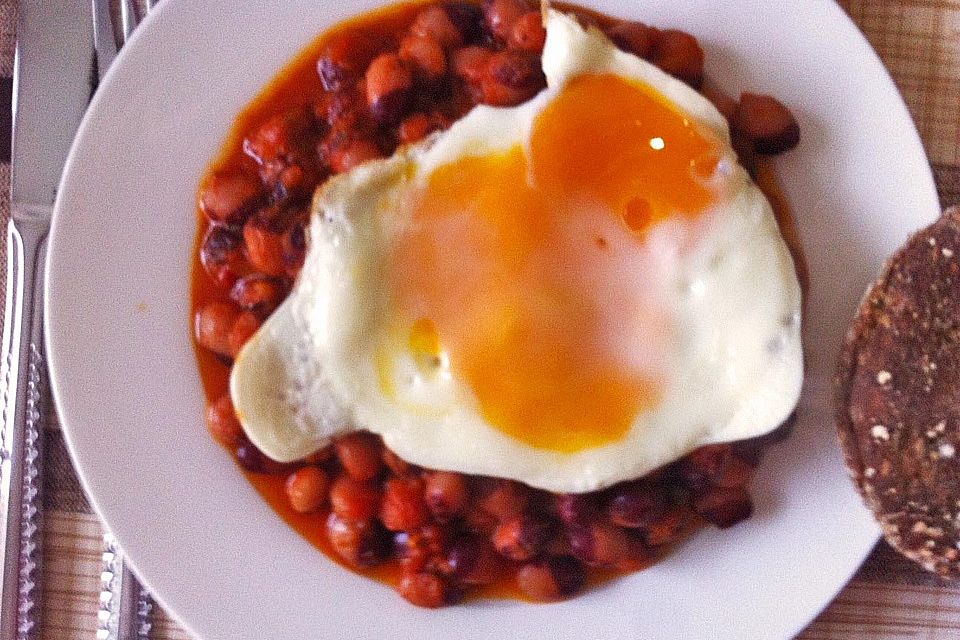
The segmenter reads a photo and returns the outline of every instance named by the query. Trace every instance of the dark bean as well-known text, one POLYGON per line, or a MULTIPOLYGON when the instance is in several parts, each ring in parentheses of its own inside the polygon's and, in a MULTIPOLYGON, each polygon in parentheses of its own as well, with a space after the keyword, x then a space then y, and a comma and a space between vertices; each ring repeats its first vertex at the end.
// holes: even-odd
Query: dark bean
POLYGON ((596 523, 588 526, 575 526, 568 528, 568 536, 571 548, 575 556, 589 565, 606 569, 629 570, 637 569, 649 561, 650 556, 642 540, 638 537, 630 534, 624 529, 603 523, 596 523))
POLYGON ((199 253, 201 264, 204 269, 219 286, 229 288, 240 276, 248 271, 249 267, 243 249, 243 243, 239 234, 230 228, 219 225, 214 225, 209 228, 202 242, 199 253))
POLYGON ((528 560, 537 555, 550 540, 556 528, 554 523, 544 517, 530 516, 520 516, 497 526, 493 533, 492 538, 493 543, 498 552, 505 557, 517 561, 523 561, 528 560))
POLYGON ((621 21, 606 30, 608 36, 618 48, 641 58, 649 58, 658 43, 660 31, 641 22, 629 21, 621 21))
POLYGON ((282 244, 282 259, 286 270, 286 274, 290 277, 296 277, 301 269, 304 262, 306 251, 306 229, 305 224, 301 222, 296 222, 284 234, 282 244))
POLYGON ((701 492, 711 486, 719 486, 731 488, 745 486, 749 483, 754 467, 747 461, 733 453, 733 449, 731 445, 722 444, 703 447, 693 452, 680 461, 679 468, 683 480, 686 485, 696 492, 701 492))
POLYGON ((208 178, 200 189, 199 200, 200 207, 210 220, 233 225, 242 224, 264 196, 261 183, 257 177, 239 171, 216 172, 208 178))
POLYGON ((674 542, 683 531, 689 513, 685 508, 679 507, 674 507, 646 528, 645 539, 648 545, 655 546, 660 546, 674 542))
POLYGON ((330 39, 317 62, 317 71, 325 90, 332 92, 351 86, 361 78, 368 64, 382 48, 382 44, 372 37, 366 34, 355 32, 347 32, 330 39))
MULTIPOLYGON (((467 44, 477 43, 484 39, 484 14, 482 8, 473 2, 463 1, 444 2, 443 6, 448 16, 462 36, 462 43, 467 44)), ((459 46, 459 44, 451 46, 459 46)))
POLYGON ((731 123, 735 133, 747 139, 756 153, 774 155, 785 152, 796 147, 800 139, 800 128, 794 116, 786 106, 771 96, 744 93, 741 97, 731 123))
POLYGON ((751 517, 753 510, 753 505, 749 493, 743 488, 713 487, 694 497, 693 507, 697 514, 721 529, 725 529, 751 517))
POLYGON ((538 56, 529 52, 514 50, 507 50, 493 54, 488 61, 487 68, 480 82, 481 95, 483 103, 495 106, 512 106, 522 103, 536 95, 545 85, 545 81, 538 56))
POLYGON ((573 494, 558 494, 555 498, 555 510, 562 521, 567 524, 587 524, 597 519, 599 515, 599 507, 595 495, 573 494))
POLYGON ((696 88, 702 84, 704 69, 704 53, 695 37, 687 33, 676 30, 667 30, 660 33, 659 37, 652 53, 651 61, 666 72, 696 88))
POLYGON ((426 474, 425 499, 430 510, 439 521, 444 522, 460 514, 466 505, 469 496, 466 481, 461 473, 439 471, 426 474))
POLYGON ((502 575, 505 569, 505 562, 488 539, 475 535, 464 535, 453 542, 447 556, 447 561, 452 573, 452 577, 461 584, 468 585, 481 585, 493 583, 502 575))
POLYGON ((668 508, 667 496, 658 486, 642 481, 635 481, 619 485, 613 489, 608 506, 608 515, 612 523, 622 527, 635 528, 647 527, 663 515, 668 508))
MULTIPOLYGON (((244 141, 244 152, 261 165, 285 160, 303 150, 309 139, 308 133, 312 123, 310 115, 306 108, 296 108, 273 116, 256 128, 244 141)), ((282 161, 278 168, 282 169, 285 165, 282 161)))
POLYGON ((389 537, 377 521, 369 520, 350 520, 342 518, 336 513, 330 513, 327 518, 326 525, 327 536, 333 548, 342 559, 352 566, 357 567, 369 567, 381 563, 389 554, 389 537))
POLYGON ((394 126, 400 122, 413 103, 413 74, 405 62, 397 54, 383 54, 374 59, 370 64, 365 75, 367 104, 375 120, 384 126, 394 126))
POLYGON ((528 597, 537 601, 556 601, 572 596, 582 589, 586 579, 586 573, 582 565, 574 558, 567 556, 554 556, 525 564, 519 568, 516 575, 517 583, 521 591, 528 597))
POLYGON ((287 473, 290 469, 289 465, 283 464, 275 461, 268 457, 254 445, 246 440, 236 448, 236 458, 240 465, 246 470, 253 473, 269 475, 276 475, 287 473))

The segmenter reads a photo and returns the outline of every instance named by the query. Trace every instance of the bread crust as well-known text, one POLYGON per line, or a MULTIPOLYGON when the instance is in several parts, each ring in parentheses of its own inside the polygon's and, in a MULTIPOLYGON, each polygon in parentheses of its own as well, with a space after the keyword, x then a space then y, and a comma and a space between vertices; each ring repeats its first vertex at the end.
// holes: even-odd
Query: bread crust
POLYGON ((888 261, 879 279, 869 288, 846 336, 834 382, 834 397, 839 439, 852 480, 880 523, 886 538, 893 547, 928 570, 945 577, 960 577, 960 206, 945 211, 939 220, 916 234, 888 261))

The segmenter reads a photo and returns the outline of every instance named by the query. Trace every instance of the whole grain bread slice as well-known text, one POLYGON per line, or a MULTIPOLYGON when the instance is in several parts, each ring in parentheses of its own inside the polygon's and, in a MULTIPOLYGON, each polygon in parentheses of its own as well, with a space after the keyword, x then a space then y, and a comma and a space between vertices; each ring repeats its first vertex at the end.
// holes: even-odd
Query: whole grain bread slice
POLYGON ((914 235, 888 262, 880 278, 870 287, 846 336, 834 384, 839 439, 849 471, 859 491, 879 521, 886 539, 900 552, 941 576, 960 576, 960 207, 947 210, 934 224, 914 235))

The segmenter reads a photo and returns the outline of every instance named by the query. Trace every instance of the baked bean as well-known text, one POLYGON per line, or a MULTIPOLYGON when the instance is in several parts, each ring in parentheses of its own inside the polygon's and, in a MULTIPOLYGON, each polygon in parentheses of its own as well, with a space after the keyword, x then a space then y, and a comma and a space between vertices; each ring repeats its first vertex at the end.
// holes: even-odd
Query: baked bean
POLYGON ((335 455, 334 449, 332 445, 328 445, 310 454, 304 458, 304 463, 312 465, 322 465, 331 461, 335 455))
POLYGON ((516 50, 507 50, 493 54, 490 58, 481 81, 482 98, 484 103, 496 106, 511 106, 522 103, 535 95, 546 85, 538 56, 529 52, 516 50))
POLYGON ((262 323, 258 315, 249 311, 243 311, 237 318, 228 336, 228 343, 231 357, 236 358, 245 344, 259 329, 262 323))
POLYGON ((347 139, 332 146, 329 152, 328 162, 335 173, 343 173, 366 161, 383 157, 383 153, 375 143, 368 139, 362 138, 358 139, 347 139))
POLYGON ((531 11, 517 18, 510 32, 509 44, 513 47, 538 54, 542 52, 546 36, 546 31, 543 25, 543 19, 540 11, 531 11))
POLYGON ((329 482, 328 478, 324 471, 315 466, 307 466, 299 469, 288 476, 284 486, 289 503, 293 510, 302 513, 309 513, 319 510, 326 501, 329 482))
POLYGON ((737 102, 720 89, 707 82, 701 87, 700 91, 703 96, 707 98, 728 121, 732 121, 737 108, 737 102))
POLYGON ((264 216, 256 215, 249 219, 243 228, 243 236, 247 258, 251 265, 264 274, 271 276, 285 276, 285 266, 283 260, 283 232, 264 216))
POLYGON ((330 39, 317 62, 317 72, 325 89, 331 92, 338 91, 355 83, 361 78, 368 64, 382 50, 382 45, 374 38, 366 34, 353 32, 354 33, 344 33, 330 39))
POLYGON ((229 342, 229 335, 234 323, 241 311, 233 304, 228 302, 210 302, 199 308, 195 315, 194 330, 196 340, 203 347, 219 355, 230 357, 231 353, 229 342))
POLYGON ((230 293, 230 298, 243 309, 253 312, 262 318, 268 316, 283 300, 287 293, 285 284, 279 279, 259 274, 252 274, 239 279, 232 287, 230 293))
POLYGON ((444 2, 443 7, 447 14, 462 36, 461 43, 446 46, 459 46, 459 44, 470 44, 483 42, 486 37, 484 27, 485 19, 483 10, 477 3, 467 1, 444 2))
POLYGON ((205 413, 205 421, 209 432, 216 442, 231 448, 237 447, 247 438, 237 417, 229 394, 225 394, 208 404, 205 413))
POLYGON ((713 487, 695 496, 693 502, 694 511, 706 520, 721 529, 726 529, 750 517, 753 511, 753 505, 749 493, 742 487, 735 488, 713 487))
POLYGON ((525 595, 533 600, 546 602, 559 600, 570 597, 581 590, 586 580, 586 574, 582 565, 574 558, 567 556, 554 556, 524 564, 517 570, 516 577, 518 587, 525 595))
POLYGON ((234 225, 242 224, 264 196, 260 180, 256 177, 240 171, 215 172, 205 182, 200 189, 199 200, 200 207, 211 221, 234 225))
POLYGON ((652 54, 651 61, 666 72, 696 88, 702 84, 704 68, 704 53, 695 37, 682 31, 674 30, 666 30, 661 32, 652 54))
POLYGON ((576 494, 557 494, 555 498, 555 510, 562 521, 567 524, 587 524, 597 519, 599 512, 599 507, 594 495, 576 494))
POLYGON ((514 24, 522 16, 530 11, 530 7, 522 0, 487 0, 484 4, 484 12, 487 29, 501 42, 509 41, 514 24))
POLYGON ((631 21, 620 21, 606 30, 607 35, 616 46, 624 51, 645 59, 649 57, 658 43, 660 31, 641 22, 631 21))
POLYGON ((311 118, 306 108, 296 108, 270 117, 245 138, 243 147, 246 154, 262 165, 277 161, 283 161, 303 150, 305 142, 309 139, 308 132, 311 126, 311 118))
POLYGON ((612 493, 608 507, 608 515, 612 523, 621 527, 636 528, 641 528, 649 526, 664 514, 668 508, 667 497, 659 487, 641 480, 622 484, 617 486, 612 493))
POLYGON ((375 127, 366 104, 365 95, 365 89, 361 92, 358 87, 330 94, 327 104, 326 120, 332 133, 347 133, 356 136, 360 134, 370 134, 375 127))
POLYGON ((364 519, 356 520, 346 519, 334 512, 328 515, 326 522, 326 528, 327 536, 333 548, 342 559, 352 566, 360 568, 373 566, 380 563, 389 555, 389 537, 377 521, 364 519))
POLYGON ((532 516, 520 516, 497 526, 492 535, 492 541, 497 551, 506 558, 517 561, 524 561, 530 559, 539 553, 550 540, 555 530, 555 524, 544 517, 532 516))
POLYGON ((416 36, 431 38, 444 48, 451 48, 459 46, 463 43, 464 35, 451 18, 450 13, 444 8, 440 6, 433 6, 424 9, 417 14, 410 28, 410 32, 416 36))
POLYGON ((372 483, 358 481, 345 474, 337 477, 332 484, 329 497, 332 510, 340 517, 346 520, 355 521, 367 520, 374 517, 378 513, 381 497, 379 489, 372 483))
POLYGON ((734 131, 748 140, 751 144, 754 152, 767 155, 775 155, 795 148, 800 141, 800 130, 796 119, 787 107, 771 96, 743 93, 731 122, 734 131))
POLYGON ((489 584, 497 580, 504 572, 506 564, 488 539, 475 535, 465 535, 454 541, 447 555, 447 563, 451 570, 453 579, 464 585, 480 585, 489 584))
POLYGON ((408 601, 418 606, 430 608, 437 608, 449 603, 452 593, 442 578, 434 573, 430 572, 403 572, 397 587, 398 592, 408 601))
POLYGON ((647 527, 645 531, 645 539, 648 545, 653 546, 660 546, 674 542, 683 530, 687 517, 688 512, 684 508, 678 507, 674 507, 662 515, 654 522, 647 527))
POLYGON ((446 54, 438 41, 431 36, 417 35, 408 35, 401 40, 399 52, 400 58, 412 65, 416 73, 422 80, 434 82, 443 77, 447 70, 446 54))
POLYGON ((304 262, 306 251, 306 228, 304 222, 296 222, 284 233, 282 241, 282 258, 285 268, 287 276, 294 278, 298 275, 304 262))
POLYGON ((413 75, 407 64, 397 54, 382 54, 371 62, 365 75, 366 85, 365 91, 368 107, 375 120, 383 125, 392 126, 400 122, 413 103, 413 75))
POLYGON ((410 472, 412 467, 410 464, 385 447, 382 447, 382 455, 383 461, 389 470, 396 475, 404 475, 410 472))
POLYGON ((510 480, 495 480, 481 493, 476 502, 477 506, 485 512, 500 522, 504 522, 520 516, 524 511, 529 503, 530 495, 529 489, 517 482, 510 480))
POLYGON ((490 58, 493 54, 488 48, 477 46, 467 46, 455 50, 452 56, 452 66, 454 73, 469 83, 479 85, 486 71, 490 58))
POLYGON ((635 570, 649 561, 650 556, 642 540, 629 534, 626 530, 606 523, 595 523, 588 526, 573 526, 568 529, 568 537, 572 551, 576 557, 589 565, 601 568, 621 570, 635 570))
POLYGON ((408 571, 422 571, 426 569, 443 572, 447 574, 452 572, 446 559, 448 540, 448 530, 433 524, 429 524, 417 530, 409 531, 399 531, 394 534, 394 552, 400 563, 401 568, 408 571))
POLYGON ((398 131, 398 137, 401 144, 408 144, 416 142, 425 137, 433 129, 433 124, 428 116, 422 113, 416 113, 408 117, 399 124, 398 131))
POLYGON ((273 460, 267 456, 249 441, 245 441, 237 447, 235 454, 237 461, 246 471, 259 474, 272 475, 278 475, 286 473, 290 470, 290 466, 273 460))
POLYGON ((392 531, 409 531, 417 529, 426 524, 429 518, 429 513, 423 497, 423 482, 420 478, 412 477, 396 477, 386 480, 380 511, 380 518, 386 528, 392 531))
POLYGON ((250 268, 244 255, 242 239, 238 233, 232 229, 221 225, 215 225, 210 227, 203 239, 199 252, 201 264, 206 272, 220 287, 229 288, 243 274, 247 272, 250 268))
POLYGON ((728 444, 721 444, 702 447, 690 453, 679 464, 681 476, 687 486, 695 491, 701 491, 711 486, 736 487, 748 484, 753 470, 753 466, 741 458, 733 454, 732 446, 728 444))
POLYGON ((430 510, 439 521, 444 522, 460 514, 466 505, 468 498, 468 489, 464 475, 453 472, 437 471, 425 475, 425 500, 430 510))
POLYGON ((365 481, 374 479, 380 472, 382 468, 381 453, 382 444, 378 436, 367 432, 355 432, 339 438, 334 444, 336 454, 345 472, 357 481, 365 481))

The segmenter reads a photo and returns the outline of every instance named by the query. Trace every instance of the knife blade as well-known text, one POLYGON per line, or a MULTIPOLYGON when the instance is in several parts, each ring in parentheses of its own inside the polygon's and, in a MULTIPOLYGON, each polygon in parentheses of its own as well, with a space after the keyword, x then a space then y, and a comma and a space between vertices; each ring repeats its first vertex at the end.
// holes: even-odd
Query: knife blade
POLYGON ((0 609, 0 640, 28 640, 39 637, 39 593, 42 520, 41 481, 45 363, 42 338, 43 266, 53 205, 64 161, 88 101, 93 48, 89 5, 73 0, 20 0, 18 8, 17 42, 14 75, 14 100, 10 217, 7 230, 7 279, 4 325, 0 355, 0 378, 3 382, 3 421, 0 427, 0 563, 3 573, 0 609))

